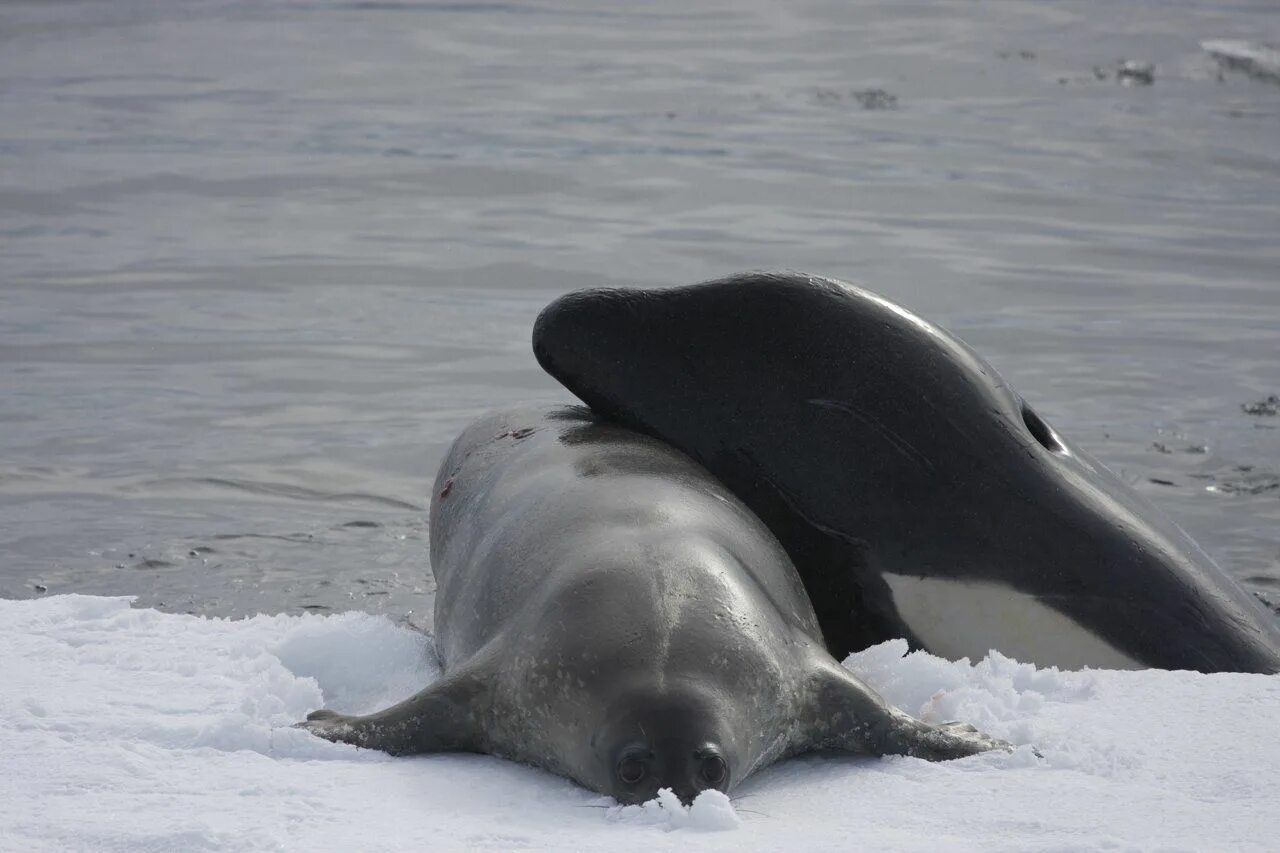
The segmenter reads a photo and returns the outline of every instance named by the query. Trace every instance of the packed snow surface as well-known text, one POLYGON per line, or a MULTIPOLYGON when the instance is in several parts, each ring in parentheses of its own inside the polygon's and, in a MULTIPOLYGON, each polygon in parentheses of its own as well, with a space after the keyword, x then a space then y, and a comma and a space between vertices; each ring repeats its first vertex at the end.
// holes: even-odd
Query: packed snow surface
POLYGON ((1019 746, 1015 751, 936 765, 913 759, 812 755, 782 763, 745 782, 730 799, 711 792, 686 809, 670 796, 628 808, 547 773, 487 756, 453 754, 400 758, 324 741, 289 726, 319 706, 363 713, 412 694, 437 674, 428 640, 383 618, 360 614, 219 620, 130 608, 130 599, 70 595, 0 603, 0 848, 8 850, 178 850, 552 848, 629 849, 975 849, 1273 849, 1280 788, 1280 676, 1037 669, 994 653, 978 663, 945 661, 891 641, 851 657, 846 664, 900 706, 929 720, 964 719, 1019 746))

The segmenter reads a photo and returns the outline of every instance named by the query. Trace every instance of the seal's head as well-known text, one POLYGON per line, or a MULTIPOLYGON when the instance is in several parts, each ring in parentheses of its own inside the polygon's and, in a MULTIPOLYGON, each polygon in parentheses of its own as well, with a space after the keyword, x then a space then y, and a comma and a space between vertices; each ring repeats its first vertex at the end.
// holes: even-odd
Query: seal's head
POLYGON ((593 742, 595 770, 603 784, 595 787, 609 793, 620 803, 629 804, 645 802, 655 797, 660 788, 670 788, 686 806, 703 790, 714 789, 727 792, 732 782, 735 762, 727 728, 710 699, 694 690, 675 690, 659 694, 628 694, 615 702, 593 742))

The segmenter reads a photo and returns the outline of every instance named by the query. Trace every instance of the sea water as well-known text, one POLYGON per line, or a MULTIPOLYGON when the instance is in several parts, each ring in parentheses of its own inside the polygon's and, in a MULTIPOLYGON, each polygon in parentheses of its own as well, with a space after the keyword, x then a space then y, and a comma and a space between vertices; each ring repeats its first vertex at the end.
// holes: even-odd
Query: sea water
POLYGON ((574 287, 682 284, 754 268, 788 268, 856 280, 953 330, 983 354, 1048 419, 1172 515, 1251 591, 1280 600, 1280 418, 1257 404, 1280 387, 1280 86, 1221 67, 1199 46, 1206 39, 1277 40, 1280 24, 1273 5, 1247 2, 701 2, 146 2, 67 2, 0 5, 0 598, 72 592, 139 595, 139 605, 212 615, 363 609, 429 628, 432 593, 424 518, 435 468, 454 435, 479 412, 517 402, 568 399, 531 358, 531 320, 549 299, 574 287), (1151 65, 1151 81, 1120 69, 1151 65))

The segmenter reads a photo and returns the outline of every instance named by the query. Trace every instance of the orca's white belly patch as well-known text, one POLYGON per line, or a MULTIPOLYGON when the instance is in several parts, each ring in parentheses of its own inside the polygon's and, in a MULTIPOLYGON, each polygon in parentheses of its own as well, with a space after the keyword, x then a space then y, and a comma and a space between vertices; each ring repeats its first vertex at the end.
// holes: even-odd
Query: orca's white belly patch
POLYGON ((898 615, 930 652, 952 659, 967 657, 976 662, 993 649, 1020 661, 1069 669, 1088 667, 1111 669, 1143 669, 1141 664, 1082 625, 1030 595, 999 583, 965 581, 884 573, 898 615))

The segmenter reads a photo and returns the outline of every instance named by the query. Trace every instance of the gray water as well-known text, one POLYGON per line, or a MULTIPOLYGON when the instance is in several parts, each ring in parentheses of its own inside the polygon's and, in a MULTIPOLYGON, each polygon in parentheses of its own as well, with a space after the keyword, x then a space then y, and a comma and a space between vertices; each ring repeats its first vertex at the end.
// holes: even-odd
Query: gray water
POLYGON ((431 591, 424 516, 433 472, 451 438, 478 412, 520 400, 565 399, 530 356, 530 321, 553 296, 580 286, 681 284, 753 268, 789 268, 856 280, 950 328, 982 352, 1046 417, 1161 505, 1252 591, 1280 599, 1280 418, 1241 409, 1280 390, 1280 86, 1219 70, 1197 45, 1204 38, 1280 38, 1280 8, 1269 2, 653 2, 37 2, 0 4, 0 597, 79 592, 138 595, 141 604, 216 615, 359 608, 429 626, 431 591), (1121 85, 1112 73, 1121 58, 1155 63, 1154 85, 1121 85))

